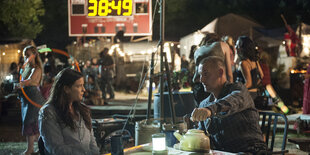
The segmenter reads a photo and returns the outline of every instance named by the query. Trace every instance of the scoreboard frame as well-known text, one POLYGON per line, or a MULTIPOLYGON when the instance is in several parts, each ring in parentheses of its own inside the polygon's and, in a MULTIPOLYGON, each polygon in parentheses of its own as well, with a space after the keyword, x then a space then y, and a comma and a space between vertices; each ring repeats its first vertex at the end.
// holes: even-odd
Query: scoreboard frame
MULTIPOLYGON (((132 4, 132 11, 131 15, 127 16, 120 15, 94 16, 88 16, 89 11, 88 4, 90 0, 68 0, 68 32, 70 37, 89 36, 89 37, 104 36, 114 36, 119 31, 124 30, 124 36, 152 36, 152 0, 131 0, 132 4), (146 7, 148 9, 142 9, 146 7), (143 7, 141 10, 141 6, 143 7)), ((110 3, 115 3, 122 0, 104 0, 110 3)), ((108 11, 112 12, 113 11, 110 6, 109 7, 108 11)), ((103 0, 97 0, 98 2, 103 0)))

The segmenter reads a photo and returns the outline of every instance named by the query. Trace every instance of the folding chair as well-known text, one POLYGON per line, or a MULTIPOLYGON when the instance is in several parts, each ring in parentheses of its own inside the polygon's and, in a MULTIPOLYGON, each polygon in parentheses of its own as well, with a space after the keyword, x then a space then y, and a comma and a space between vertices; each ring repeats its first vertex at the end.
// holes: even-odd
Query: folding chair
POLYGON ((265 136, 265 141, 269 152, 270 150, 272 154, 281 154, 283 155, 289 151, 287 150, 285 150, 287 138, 288 125, 288 121, 286 116, 284 114, 269 112, 259 112, 259 115, 262 116, 261 128, 262 132, 265 136), (277 129, 278 117, 282 117, 284 120, 285 125, 284 123, 283 137, 282 142, 281 151, 273 151, 276 134, 277 129), (269 129, 273 128, 272 129, 272 130, 269 129), (271 138, 271 139, 268 138, 272 137, 271 138), (268 118, 268 122, 267 120, 268 118), (266 123, 267 121, 267 125, 266 123), (271 136, 270 134, 271 132, 271 136))

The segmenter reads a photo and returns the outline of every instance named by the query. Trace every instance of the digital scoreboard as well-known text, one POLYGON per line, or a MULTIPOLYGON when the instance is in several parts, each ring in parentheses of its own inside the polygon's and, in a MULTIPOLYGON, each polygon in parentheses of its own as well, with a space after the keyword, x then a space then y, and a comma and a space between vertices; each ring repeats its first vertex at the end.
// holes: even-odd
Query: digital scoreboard
POLYGON ((68 4, 69 36, 114 36, 119 31, 123 30, 125 36, 152 36, 152 0, 68 0, 68 4))

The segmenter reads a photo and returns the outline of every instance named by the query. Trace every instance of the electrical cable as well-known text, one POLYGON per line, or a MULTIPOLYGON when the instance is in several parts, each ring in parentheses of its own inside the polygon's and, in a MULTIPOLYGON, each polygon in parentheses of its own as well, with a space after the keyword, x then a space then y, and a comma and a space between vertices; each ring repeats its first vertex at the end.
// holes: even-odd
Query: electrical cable
MULTIPOLYGON (((131 110, 130 110, 124 125, 123 126, 122 131, 121 129, 121 134, 122 134, 128 122, 130 117, 134 117, 136 110, 136 106, 138 101, 138 97, 142 89, 144 83, 147 76, 147 74, 145 74, 143 77, 144 70, 143 72, 144 68, 146 59, 144 59, 144 61, 142 69, 142 74, 140 80, 138 89, 137 94, 135 99, 135 103, 132 106, 131 110)), ((152 29, 154 22, 155 15, 157 4, 158 2, 159 4, 158 0, 156 0, 153 16, 153 18, 151 26, 150 30, 151 29, 152 29)), ((157 53, 158 55, 158 47, 160 43, 160 41, 157 45, 157 49, 155 53, 155 54, 157 53)), ((150 68, 150 67, 149 67, 146 73, 151 69, 150 68)), ((156 62, 157 64, 157 61, 156 62)))

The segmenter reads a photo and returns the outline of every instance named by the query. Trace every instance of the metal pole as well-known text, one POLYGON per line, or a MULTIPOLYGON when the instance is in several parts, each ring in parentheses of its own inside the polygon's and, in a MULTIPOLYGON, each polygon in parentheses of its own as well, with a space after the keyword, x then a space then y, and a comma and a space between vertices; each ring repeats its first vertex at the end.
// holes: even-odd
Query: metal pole
POLYGON ((170 74, 168 62, 167 55, 168 54, 164 53, 165 61, 165 65, 167 80, 166 80, 168 84, 168 90, 169 96, 168 94, 169 104, 170 110, 170 114, 172 121, 172 125, 176 124, 175 123, 175 116, 174 103, 173 96, 171 91, 172 91, 171 87, 170 74))
POLYGON ((150 70, 149 84, 148 99, 147 115, 147 118, 145 119, 149 120, 150 116, 151 109, 152 95, 152 86, 153 82, 154 68, 154 57, 155 53, 152 53, 151 61, 150 70))
POLYGON ((165 0, 161 0, 160 7, 160 102, 161 108, 160 112, 161 124, 160 122, 161 126, 164 121, 164 75, 163 66, 164 68, 163 59, 164 41, 165 41, 164 30, 164 24, 165 18, 164 20, 165 8, 165 0))

